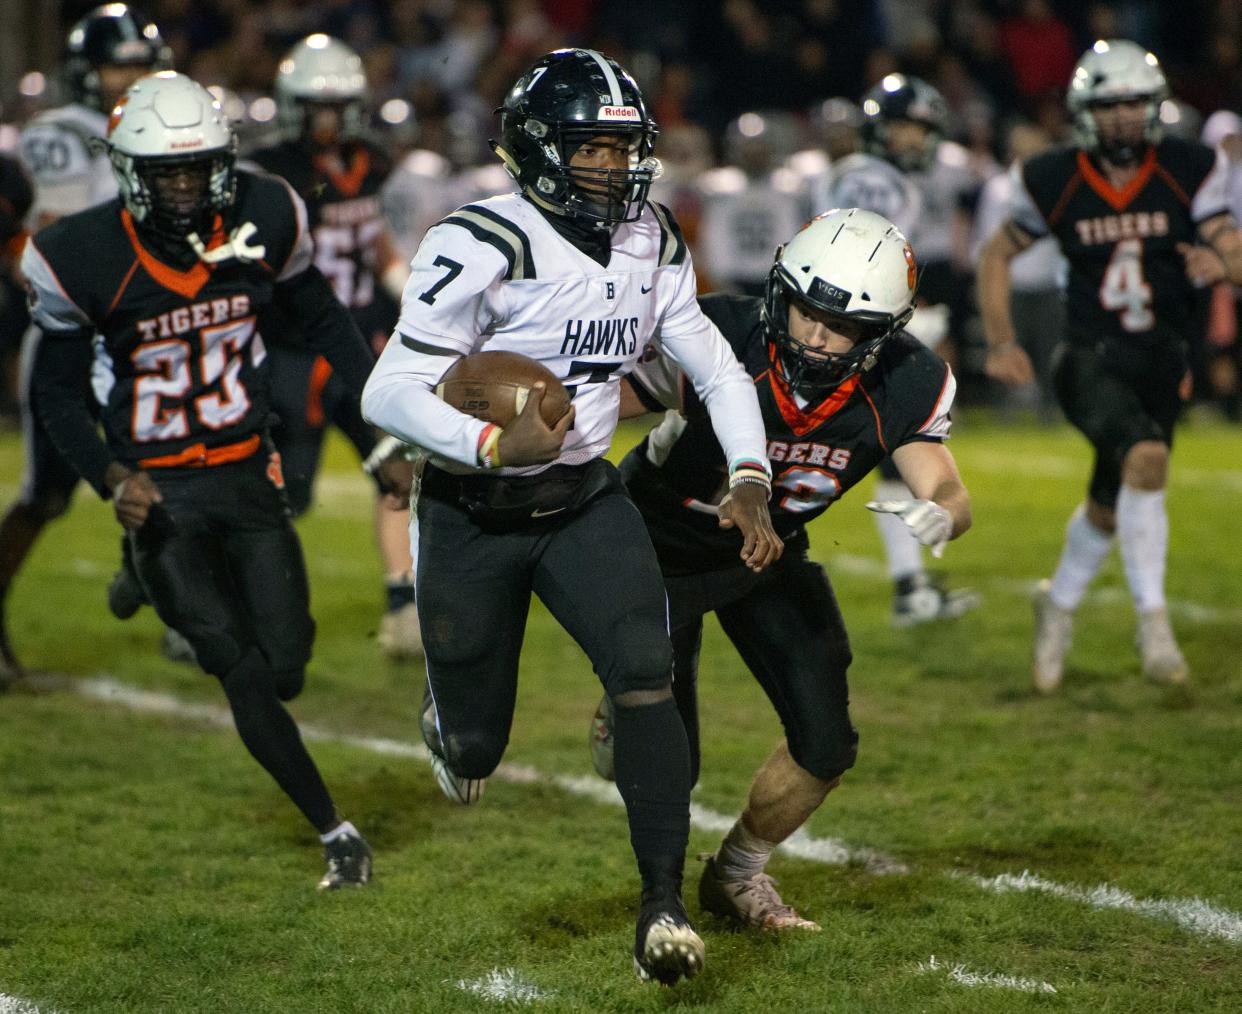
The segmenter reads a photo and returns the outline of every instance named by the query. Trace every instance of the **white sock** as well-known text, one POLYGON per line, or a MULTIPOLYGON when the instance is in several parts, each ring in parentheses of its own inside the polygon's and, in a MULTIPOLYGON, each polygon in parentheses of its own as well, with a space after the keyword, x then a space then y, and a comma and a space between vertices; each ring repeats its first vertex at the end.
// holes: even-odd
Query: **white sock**
POLYGON ((739 817, 722 843, 716 855, 715 865, 721 880, 728 882, 748 880, 764 871, 767 862, 776 844, 760 838, 750 832, 739 817))
MULTIPOLYGON (((877 513, 874 515, 885 549, 889 576, 894 580, 920 573, 924 570, 920 544, 903 521, 895 514, 877 513)), ((887 500, 909 500, 914 497, 907 485, 899 481, 881 479, 875 486, 875 499, 880 501, 887 500)))
POLYGON ((1059 563, 1051 582, 1050 599, 1059 608, 1072 611, 1077 608, 1091 583, 1109 553, 1112 543, 1111 535, 1097 528, 1086 516, 1085 505, 1079 505, 1071 517, 1067 526, 1065 543, 1059 563))
POLYGON ((352 823, 348 821, 343 821, 330 831, 320 835, 321 842, 326 844, 340 837, 347 835, 351 835, 355 837, 361 837, 352 823))
POLYGON ((1138 612, 1144 613, 1165 608, 1164 588, 1169 532, 1165 490, 1143 490, 1123 485, 1119 494, 1116 509, 1118 541, 1128 583, 1138 612))

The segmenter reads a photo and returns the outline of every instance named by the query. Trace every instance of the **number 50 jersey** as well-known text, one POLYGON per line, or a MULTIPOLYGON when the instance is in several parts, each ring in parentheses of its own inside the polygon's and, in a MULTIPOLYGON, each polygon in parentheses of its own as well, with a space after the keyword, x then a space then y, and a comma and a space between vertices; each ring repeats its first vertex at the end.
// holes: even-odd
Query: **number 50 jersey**
MULTIPOLYGON (((947 363, 903 330, 883 345, 875 367, 851 377, 816 402, 806 403, 790 394, 760 319, 760 298, 713 294, 699 300, 706 315, 716 323, 754 383, 763 418, 773 487, 770 507, 774 528, 790 545, 805 544, 804 525, 820 515, 899 446, 914 441, 944 442, 950 433, 949 412, 957 385, 947 363)), ((672 414, 625 457, 621 467, 629 491, 642 512, 666 575, 692 574, 738 566, 738 532, 719 528, 716 506, 728 488, 724 458, 697 397, 666 358, 649 353, 628 380, 644 404, 654 412, 683 403, 681 415, 672 414)))
POLYGON ((1068 288, 1068 338, 1071 344, 1094 347, 1103 340, 1112 349, 1141 351, 1159 344, 1175 346, 1186 339, 1193 308, 1193 293, 1177 244, 1196 242, 1196 225, 1228 210, 1227 192, 1228 168, 1224 156, 1203 145, 1169 137, 1147 151, 1131 184, 1116 190, 1086 153, 1071 146, 1044 152, 1015 167, 1011 218, 1031 236, 1055 235, 1070 265, 1068 288))
MULTIPOLYGON (((239 172, 232 222, 256 227, 241 247, 247 259, 230 258, 211 265, 198 260, 184 270, 170 265, 143 244, 133 220, 117 199, 61 219, 39 232, 28 245, 21 265, 32 286, 33 316, 49 340, 89 340, 96 331, 93 384, 109 448, 118 459, 131 463, 175 456, 193 445, 220 446, 246 437, 263 428, 267 417, 266 349, 256 329, 256 313, 272 301, 275 284, 300 273, 310 264, 311 252, 304 207, 286 183, 276 178, 239 172)), ((208 244, 209 248, 226 239, 220 232, 208 244)))

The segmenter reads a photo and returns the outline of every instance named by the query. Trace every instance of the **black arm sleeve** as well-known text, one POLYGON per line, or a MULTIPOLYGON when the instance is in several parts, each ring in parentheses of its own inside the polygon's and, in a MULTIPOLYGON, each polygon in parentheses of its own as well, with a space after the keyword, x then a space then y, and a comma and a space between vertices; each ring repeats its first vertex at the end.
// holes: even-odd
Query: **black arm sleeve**
POLYGON ((336 297, 329 283, 316 266, 312 265, 306 270, 275 286, 275 301, 302 333, 308 348, 324 356, 348 391, 347 403, 335 413, 333 421, 346 435, 365 459, 377 441, 376 433, 362 418, 360 407, 361 392, 374 365, 375 359, 350 313, 336 297))
POLYGON ((86 379, 90 373, 92 361, 92 333, 86 329, 72 332, 46 333, 39 343, 32 369, 33 395, 38 414, 57 449, 102 498, 108 499, 111 494, 104 482, 105 471, 115 459, 100 435, 93 415, 87 401, 86 379))
POLYGON ((376 361, 348 310, 336 298, 331 286, 318 268, 312 265, 297 275, 277 284, 274 291, 275 301, 300 329, 309 348, 324 356, 350 392, 358 399, 376 361))

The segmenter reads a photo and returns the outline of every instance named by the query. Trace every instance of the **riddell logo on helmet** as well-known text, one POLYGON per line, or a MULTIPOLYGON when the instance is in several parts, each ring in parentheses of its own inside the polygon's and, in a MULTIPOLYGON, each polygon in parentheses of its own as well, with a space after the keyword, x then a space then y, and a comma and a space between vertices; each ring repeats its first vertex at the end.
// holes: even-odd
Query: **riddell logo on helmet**
POLYGON ((637 121, 641 119, 640 115, 636 107, 624 106, 604 106, 599 109, 598 120, 614 120, 637 121))
POLYGON ((170 142, 169 148, 177 150, 202 147, 204 141, 200 138, 190 140, 170 142))

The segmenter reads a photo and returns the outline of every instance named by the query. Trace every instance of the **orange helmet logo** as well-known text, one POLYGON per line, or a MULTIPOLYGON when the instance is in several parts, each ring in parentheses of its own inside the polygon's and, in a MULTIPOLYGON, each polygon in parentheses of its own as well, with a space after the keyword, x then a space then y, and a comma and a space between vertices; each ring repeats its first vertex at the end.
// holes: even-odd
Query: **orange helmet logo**
POLYGON ((106 136, 110 137, 120 120, 128 100, 128 94, 120 97, 113 109, 108 120, 106 132, 106 136))
POLYGON ((904 255, 908 266, 907 271, 907 281, 908 287, 912 292, 915 290, 917 282, 917 266, 912 248, 907 242, 904 247, 904 255))

